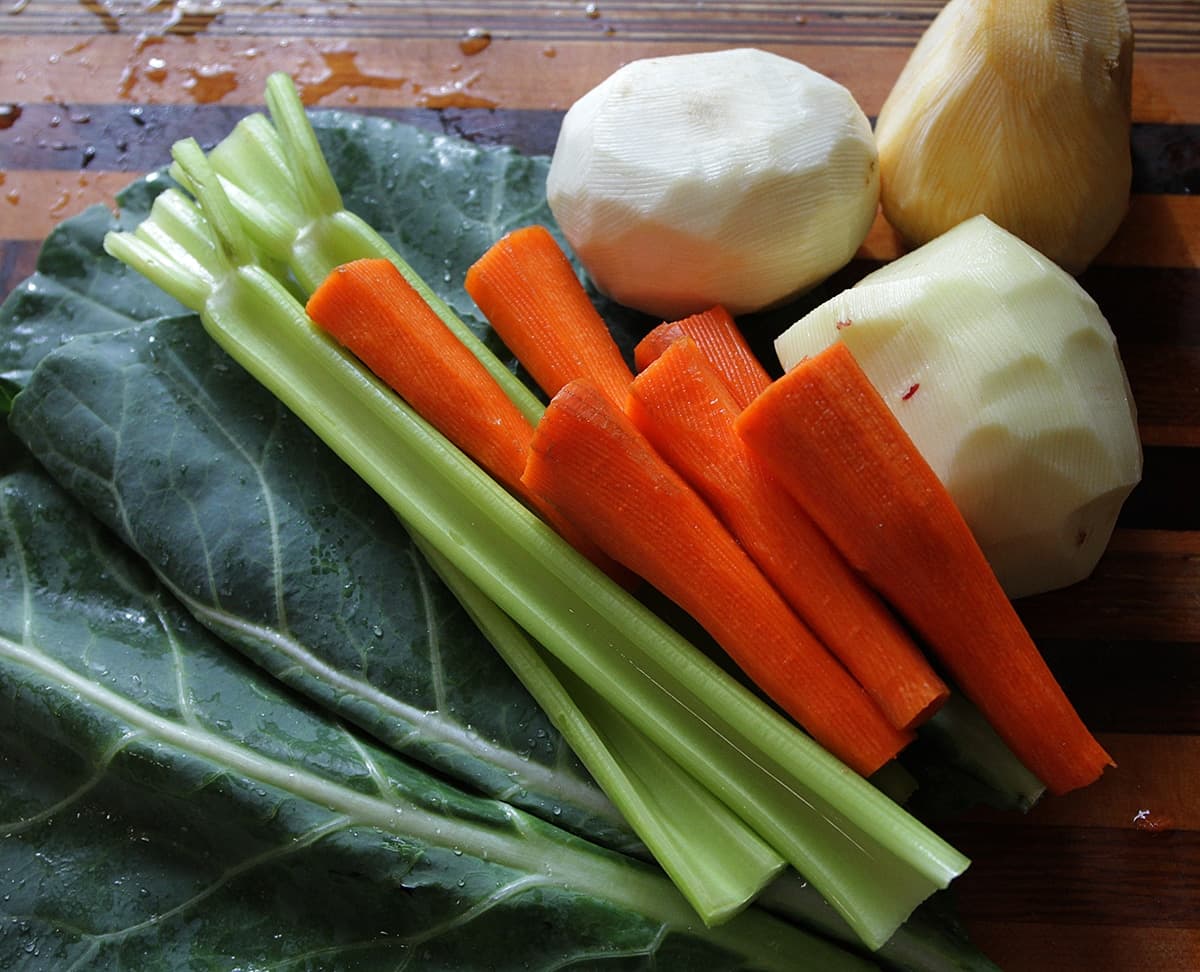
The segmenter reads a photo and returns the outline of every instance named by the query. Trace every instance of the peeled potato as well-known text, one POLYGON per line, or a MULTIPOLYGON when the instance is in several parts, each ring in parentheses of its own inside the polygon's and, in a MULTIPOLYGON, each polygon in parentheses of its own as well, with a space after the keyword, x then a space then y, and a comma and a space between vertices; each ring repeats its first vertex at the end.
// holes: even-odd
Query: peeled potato
POLYGON ((1073 278, 1045 256, 980 215, 864 278, 860 283, 815 309, 776 339, 776 351, 785 370, 839 339, 847 344, 955 500, 1009 596, 1017 597, 1066 586, 1089 575, 1106 547, 1122 503, 1140 479, 1142 463, 1135 408, 1113 333, 1098 307, 1073 278))

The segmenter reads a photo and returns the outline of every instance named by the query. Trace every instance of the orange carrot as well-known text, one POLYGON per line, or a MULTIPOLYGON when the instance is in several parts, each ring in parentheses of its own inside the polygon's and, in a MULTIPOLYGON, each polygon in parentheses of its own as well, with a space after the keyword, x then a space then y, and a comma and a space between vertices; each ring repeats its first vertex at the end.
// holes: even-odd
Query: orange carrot
POLYGON ((739 408, 744 408, 771 383, 770 376, 749 346, 730 314, 718 304, 708 310, 674 322, 665 322, 649 332, 634 349, 635 365, 639 372, 644 370, 680 337, 689 336, 705 355, 732 395, 739 408))
POLYGON ((962 690, 978 706, 1016 755, 1057 795, 1093 782, 1113 761, 1084 726, 1026 632, 951 497, 843 343, 838 343, 794 368, 749 406, 736 421, 737 430, 803 505, 847 558, 931 646, 962 690))
POLYGON ((857 683, 794 614, 704 502, 672 470, 606 395, 586 381, 575 381, 559 390, 536 429, 523 481, 583 529, 609 556, 644 578, 691 614, 759 687, 833 753, 862 774, 871 774, 894 755, 912 736, 894 728, 857 683))
POLYGON ((565 254, 545 227, 534 225, 511 232, 495 243, 467 272, 464 287, 508 347, 542 389, 551 397, 566 383, 577 378, 587 378, 620 404, 633 377, 607 326, 594 307, 565 254))
POLYGON ((305 309, 316 323, 349 350, 417 412, 510 491, 528 503, 583 554, 622 583, 626 576, 557 512, 530 494, 521 480, 534 429, 470 350, 461 342, 390 262, 384 259, 362 259, 335 268, 311 296, 305 309))
POLYGON ((740 409, 696 343, 685 336, 672 345, 633 381, 625 411, 654 448, 708 503, 790 605, 874 699, 892 724, 905 730, 928 719, 950 694, 892 613, 849 566, 817 526, 734 431, 734 421, 740 409))

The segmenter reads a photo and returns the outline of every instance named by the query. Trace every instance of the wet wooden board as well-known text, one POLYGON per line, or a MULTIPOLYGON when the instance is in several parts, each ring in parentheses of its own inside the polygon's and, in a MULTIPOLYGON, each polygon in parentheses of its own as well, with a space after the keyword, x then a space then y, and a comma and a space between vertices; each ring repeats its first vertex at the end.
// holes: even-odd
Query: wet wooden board
MULTIPOLYGON (((1134 84, 1134 197, 1123 229, 1081 281, 1100 303, 1118 334, 1138 404, 1147 475, 1124 511, 1109 551, 1094 577, 1072 589, 1027 600, 1020 610, 1061 680, 1121 766, 1091 789, 1043 804, 1026 817, 976 812, 945 823, 944 829, 976 862, 957 888, 964 918, 977 940, 1003 968, 1022 970, 1188 970, 1200 968, 1200 484, 1200 57, 1200 3, 1135 0, 1130 6, 1137 36, 1134 84)), ((259 103, 266 74, 287 69, 310 104, 382 113, 427 127, 535 152, 550 152, 562 113, 571 101, 621 64, 636 57, 741 45, 764 47, 803 61, 849 86, 869 115, 876 113, 916 39, 940 6, 938 2, 739 2, 524 0, 504 4, 391 0, 368 3, 232 2, 188 5, 61 0, 5 0, 0 12, 0 295, 32 271, 40 239, 60 220, 95 202, 107 203, 134 176, 161 166, 173 139, 190 134, 210 144, 259 103)), ((901 251, 893 234, 880 219, 849 272, 851 277, 901 251)))

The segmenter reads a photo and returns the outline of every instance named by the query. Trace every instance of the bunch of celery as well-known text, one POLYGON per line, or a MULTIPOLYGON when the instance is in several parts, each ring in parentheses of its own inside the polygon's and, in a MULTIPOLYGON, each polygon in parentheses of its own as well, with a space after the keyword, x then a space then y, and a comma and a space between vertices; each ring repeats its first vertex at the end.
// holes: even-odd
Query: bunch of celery
POLYGON ((174 146, 175 176, 197 200, 170 189, 158 198, 148 219, 132 233, 109 234, 105 248, 200 314, 207 331, 228 353, 294 411, 397 512, 451 586, 704 919, 718 923, 745 905, 786 862, 798 869, 870 948, 882 946, 917 904, 965 869, 967 860, 755 697, 636 599, 602 574, 442 437, 310 321, 292 289, 309 292, 335 265, 368 255, 391 259, 485 362, 527 414, 537 415, 539 403, 367 225, 345 210, 290 80, 276 75, 267 88, 275 126, 259 115, 248 119, 208 158, 190 139, 174 146))

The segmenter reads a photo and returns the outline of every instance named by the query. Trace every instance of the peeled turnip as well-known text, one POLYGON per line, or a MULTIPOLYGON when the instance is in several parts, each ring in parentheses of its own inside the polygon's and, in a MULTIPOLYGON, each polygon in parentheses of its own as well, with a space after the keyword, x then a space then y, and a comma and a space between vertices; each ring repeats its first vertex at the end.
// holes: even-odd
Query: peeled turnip
POLYGON ((1065 586, 1088 576, 1105 549, 1120 508, 1141 475, 1141 452, 1134 405, 1112 331, 1096 304, 1066 271, 981 215, 873 273, 797 322, 775 341, 784 368, 838 340, 845 341, 954 498, 1008 594, 1015 597, 1065 586))
POLYGON ((879 191, 877 155, 869 123, 850 93, 843 86, 789 59, 751 48, 638 60, 623 67, 575 103, 564 119, 548 176, 547 197, 558 224, 596 285, 616 301, 661 317, 681 317, 721 303, 738 314, 778 303, 812 286, 845 264, 862 244, 876 214, 879 191))

